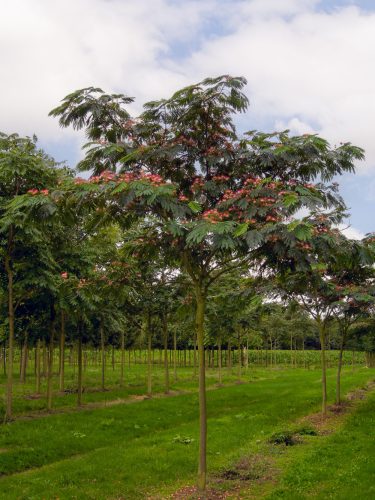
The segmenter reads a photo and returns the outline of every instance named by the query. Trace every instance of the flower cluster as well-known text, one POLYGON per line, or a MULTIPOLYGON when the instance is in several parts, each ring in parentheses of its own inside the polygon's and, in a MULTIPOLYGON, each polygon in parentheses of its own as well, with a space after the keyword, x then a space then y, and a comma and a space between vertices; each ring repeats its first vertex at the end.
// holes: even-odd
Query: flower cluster
POLYGON ((261 197, 256 200, 256 201, 259 206, 265 207, 269 207, 274 205, 276 200, 272 197, 261 197))
POLYGON ((311 250, 312 248, 311 244, 306 242, 300 241, 295 245, 301 250, 311 250))
POLYGON ((165 183, 163 179, 160 175, 142 172, 138 174, 134 173, 129 173, 117 174, 107 170, 96 176, 93 176, 88 179, 84 179, 80 177, 75 178, 74 182, 76 185, 87 184, 95 184, 102 183, 115 182, 119 183, 122 182, 129 183, 137 180, 141 181, 145 180, 156 186, 162 185, 165 183))
POLYGON ((88 284, 88 280, 83 278, 82 277, 79 281, 78 286, 78 288, 81 288, 88 284))
POLYGON ((255 186, 259 185, 262 181, 262 180, 263 179, 250 176, 245 180, 244 185, 251 185, 255 186))
POLYGON ((215 175, 217 176, 213 176, 213 180, 216 182, 225 182, 229 180, 229 177, 225 175, 215 175))
POLYGON ((274 215, 267 215, 265 220, 267 221, 265 222, 276 222, 280 219, 276 216, 274 215))
POLYGON ((210 209, 212 210, 207 210, 202 214, 202 218, 205 220, 215 224, 215 223, 220 222, 229 217, 231 212, 227 211, 220 212, 216 209, 210 209))
POLYGON ((49 192, 49 190, 48 189, 44 189, 40 190, 33 188, 35 189, 30 189, 26 192, 29 194, 34 195, 32 196, 37 195, 42 194, 40 195, 48 196, 49 192))
POLYGON ((314 235, 326 234, 330 232, 329 228, 323 225, 318 225, 320 226, 315 227, 313 233, 314 231, 314 235))
POLYGON ((248 191, 244 189, 240 189, 236 191, 235 191, 229 189, 225 190, 222 200, 223 201, 236 200, 249 193, 248 192, 248 191))

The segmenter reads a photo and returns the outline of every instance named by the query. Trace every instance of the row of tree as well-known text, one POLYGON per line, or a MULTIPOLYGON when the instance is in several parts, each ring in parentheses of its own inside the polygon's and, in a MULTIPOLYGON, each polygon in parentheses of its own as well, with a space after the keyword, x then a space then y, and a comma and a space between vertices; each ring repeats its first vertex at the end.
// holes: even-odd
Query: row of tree
POLYGON ((0 135, 0 199, 1 302, 7 309, 3 330, 8 343, 6 418, 12 418, 13 357, 15 337, 30 335, 34 342, 45 338, 48 344, 48 407, 52 400, 53 351, 59 328, 63 353, 67 323, 78 344, 78 358, 82 360, 82 343, 94 337, 97 344, 119 331, 121 346, 125 347, 125 331, 138 330, 147 343, 150 357, 155 327, 166 352, 174 329, 197 349, 200 425, 198 487, 205 490, 207 422, 205 379, 205 345, 208 339, 219 346, 232 341, 240 345, 247 334, 259 334, 267 320, 273 347, 282 328, 292 332, 291 344, 297 340, 298 322, 304 322, 303 331, 318 329, 321 350, 323 414, 327 412, 325 351, 330 323, 336 324, 341 354, 353 326, 363 346, 372 351, 374 237, 370 235, 363 241, 349 241, 336 227, 346 216, 346 208, 333 179, 340 174, 354 171, 354 162, 363 158, 363 151, 347 142, 334 148, 317 135, 290 136, 288 131, 269 134, 253 131, 238 135, 233 116, 246 110, 249 102, 242 91, 246 80, 225 75, 182 89, 168 99, 146 103, 142 115, 133 119, 126 108, 133 100, 121 94, 105 94, 101 89, 89 87, 68 95, 50 115, 59 117, 61 126, 84 130, 88 139, 84 158, 76 167, 93 175, 82 179, 41 152, 32 139, 0 135))

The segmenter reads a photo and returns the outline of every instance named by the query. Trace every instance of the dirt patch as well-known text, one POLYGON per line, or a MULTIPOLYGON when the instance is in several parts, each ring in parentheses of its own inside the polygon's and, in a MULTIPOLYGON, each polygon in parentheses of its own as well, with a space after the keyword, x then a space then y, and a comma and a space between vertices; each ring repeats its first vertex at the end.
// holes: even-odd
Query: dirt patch
POLYGON ((361 400, 365 399, 367 390, 363 389, 358 389, 352 392, 347 395, 347 399, 350 401, 361 400))
POLYGON ((24 398, 27 400, 37 400, 41 399, 42 395, 40 394, 29 394, 24 396, 24 398))
POLYGON ((186 486, 177 491, 167 498, 173 500, 219 500, 226 499, 233 496, 233 492, 228 491, 224 492, 213 488, 208 488, 205 495, 200 494, 196 486, 186 486))
POLYGON ((274 463, 271 456, 256 454, 244 457, 239 460, 233 467, 225 469, 212 479, 213 481, 218 483, 232 481, 238 482, 249 481, 263 482, 271 480, 277 475, 278 470, 274 467, 274 463))

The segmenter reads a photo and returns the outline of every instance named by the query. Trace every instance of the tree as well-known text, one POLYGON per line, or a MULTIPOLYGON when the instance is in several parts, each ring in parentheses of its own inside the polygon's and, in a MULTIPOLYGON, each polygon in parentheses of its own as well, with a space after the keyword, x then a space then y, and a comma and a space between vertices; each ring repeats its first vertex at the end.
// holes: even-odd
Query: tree
POLYGON ((316 262, 308 271, 300 272, 289 270, 277 276, 275 281, 271 283, 271 290, 274 286, 282 297, 298 303, 315 321, 318 329, 321 349, 322 383, 322 412, 325 417, 327 413, 326 353, 327 331, 329 323, 336 317, 340 325, 342 337, 339 360, 337 390, 337 397, 339 397, 342 352, 348 329, 356 314, 359 310, 357 300, 362 302, 362 306, 370 301, 371 297, 357 286, 350 280, 358 280, 357 283, 362 281, 366 275, 371 275, 371 271, 365 267, 372 262, 372 256, 363 245, 347 238, 332 226, 332 222, 325 215, 317 215, 315 222, 314 232, 315 236, 311 241, 308 250, 313 258, 319 258, 316 262))
MULTIPOLYGON (((156 225, 160 243, 190 278, 196 301, 196 330, 199 360, 199 401, 200 423, 198 487, 204 491, 206 482, 206 455, 207 421, 205 379, 204 323, 208 291, 218 278, 234 269, 244 269, 260 259, 294 268, 309 267, 305 254, 312 230, 307 221, 290 224, 290 218, 300 208, 343 206, 335 185, 323 184, 337 174, 354 170, 353 159, 363 158, 363 151, 347 143, 333 150, 326 141, 314 135, 291 137, 287 132, 268 134, 249 132, 240 138, 236 132, 232 116, 247 109, 248 101, 242 90, 246 82, 244 78, 221 77, 208 79, 178 91, 170 98, 145 104, 143 114, 136 120, 125 120, 117 113, 110 126, 116 128, 115 139, 109 138, 106 132, 106 119, 100 129, 95 122, 95 112, 105 94, 99 89, 84 89, 69 95, 51 114, 59 117, 62 127, 71 124, 77 128, 85 128, 88 138, 95 134, 96 142, 87 145, 87 153, 83 165, 103 174, 90 180, 82 189, 102 195, 105 190, 111 202, 106 214, 152 213, 157 219, 156 225), (323 181, 315 186, 310 183, 318 177, 323 181)), ((113 100, 115 110, 120 99, 117 95, 113 100)))
MULTIPOLYGON (((55 209, 50 197, 50 188, 56 186, 61 173, 55 167, 55 162, 36 146, 36 139, 24 138, 20 137, 16 134, 10 135, 0 133, 0 191, 2 195, 0 201, 0 252, 2 264, 7 278, 8 312, 8 356, 7 373, 6 420, 10 420, 12 416, 13 358, 15 331, 15 312, 22 294, 15 295, 15 287, 19 286, 18 279, 23 276, 17 273, 17 265, 28 260, 30 249, 43 245, 46 251, 45 240, 39 222, 52 214, 55 209)), ((44 255, 44 262, 48 261, 48 255, 44 255)))

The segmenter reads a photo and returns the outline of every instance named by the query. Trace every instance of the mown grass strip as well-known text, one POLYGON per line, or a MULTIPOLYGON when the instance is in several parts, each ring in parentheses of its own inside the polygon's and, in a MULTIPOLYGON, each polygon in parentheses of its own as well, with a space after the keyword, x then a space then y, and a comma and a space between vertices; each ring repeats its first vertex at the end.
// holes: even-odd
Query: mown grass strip
MULTIPOLYGON (((46 418, 15 422, 1 428, 0 447, 9 451, 0 454, 1 473, 9 475, 0 479, 0 497, 9 498, 109 498, 143 498, 157 491, 172 491, 180 481, 187 483, 193 481, 196 467, 197 443, 197 395, 189 394, 171 398, 150 400, 132 405, 123 405, 71 414, 52 415, 46 418)), ((208 392, 209 408, 209 462, 211 471, 222 469, 249 452, 257 442, 266 439, 279 427, 317 409, 320 397, 320 373, 316 371, 292 370, 278 372, 276 378, 208 392)), ((345 392, 365 382, 370 377, 367 369, 353 373, 349 371, 345 374, 343 387, 345 392)), ((330 375, 333 383, 334 371, 330 375)))

